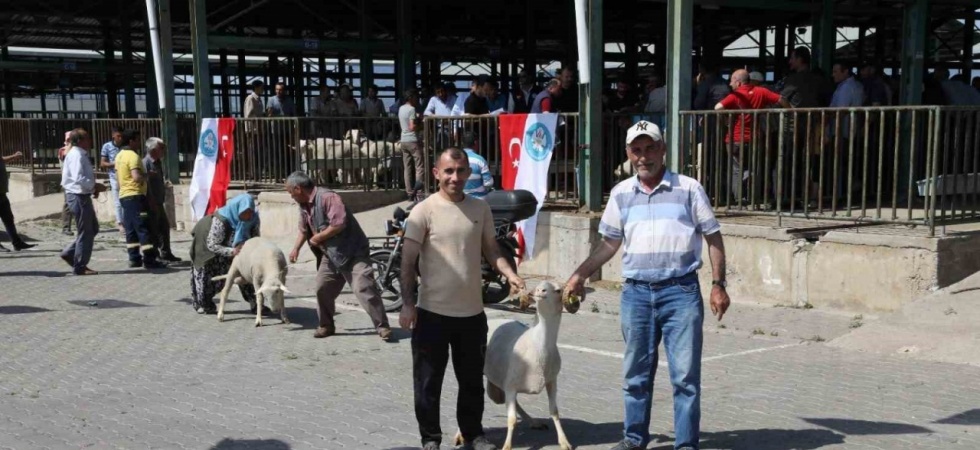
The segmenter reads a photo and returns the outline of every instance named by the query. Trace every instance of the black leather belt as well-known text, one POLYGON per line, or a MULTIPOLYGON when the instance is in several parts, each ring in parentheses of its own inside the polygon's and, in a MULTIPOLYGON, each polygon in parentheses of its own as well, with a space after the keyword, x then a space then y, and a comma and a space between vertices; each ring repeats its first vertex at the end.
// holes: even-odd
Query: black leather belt
POLYGON ((655 282, 650 282, 628 278, 626 279, 626 283, 629 284, 644 286, 648 286, 655 289, 676 285, 681 285, 695 283, 698 281, 697 272, 692 272, 685 275, 655 282))

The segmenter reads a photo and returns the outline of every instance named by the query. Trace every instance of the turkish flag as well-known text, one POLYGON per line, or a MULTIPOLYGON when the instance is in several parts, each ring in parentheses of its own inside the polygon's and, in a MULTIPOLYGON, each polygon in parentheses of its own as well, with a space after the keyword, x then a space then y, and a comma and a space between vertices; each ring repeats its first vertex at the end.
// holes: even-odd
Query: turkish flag
MULTIPOLYGON (((504 190, 528 190, 534 195, 538 202, 537 211, 543 206, 547 191, 548 173, 553 152, 558 114, 503 114, 498 117, 501 147, 501 183, 504 190)), ((517 238, 519 246, 519 256, 523 259, 533 257, 537 214, 525 220, 517 223, 517 238)))
POLYGON ((234 151, 234 140, 235 120, 232 118, 220 118, 217 125, 218 145, 218 150, 214 170, 214 174, 210 188, 210 192, 206 214, 212 214, 215 210, 224 206, 227 201, 227 191, 230 184, 231 174, 231 163, 233 159, 234 151))

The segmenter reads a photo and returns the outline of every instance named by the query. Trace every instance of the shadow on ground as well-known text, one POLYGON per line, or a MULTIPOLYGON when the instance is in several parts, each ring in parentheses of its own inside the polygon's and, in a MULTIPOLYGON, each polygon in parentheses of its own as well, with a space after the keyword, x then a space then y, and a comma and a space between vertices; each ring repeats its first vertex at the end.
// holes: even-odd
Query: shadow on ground
MULTIPOLYGON (((736 430, 732 431, 701 433, 700 449, 751 450, 814 450, 830 445, 844 444, 845 436, 829 430, 811 429, 794 430, 790 429, 753 429, 749 430, 736 430)), ((653 450, 673 450, 672 440, 662 436, 654 446, 649 448, 653 450)))
POLYGON ((802 420, 815 425, 833 430, 846 435, 884 435, 917 434, 932 433, 932 430, 920 426, 902 423, 880 422, 848 419, 830 418, 802 418, 802 420))
POLYGON ((10 306, 0 306, 0 314, 10 315, 19 314, 37 313, 42 312, 48 312, 52 310, 44 308, 30 306, 12 305, 10 306))
POLYGON ((973 409, 942 419, 938 420, 932 423, 954 425, 980 425, 980 409, 973 409))
POLYGON ((234 450, 245 449, 268 450, 288 450, 291 448, 288 443, 274 439, 257 440, 241 439, 235 439, 225 438, 210 448, 209 450, 234 450))
POLYGON ((68 303, 78 306, 85 306, 94 309, 111 309, 137 307, 147 307, 148 305, 113 299, 93 299, 91 300, 69 300, 68 303))

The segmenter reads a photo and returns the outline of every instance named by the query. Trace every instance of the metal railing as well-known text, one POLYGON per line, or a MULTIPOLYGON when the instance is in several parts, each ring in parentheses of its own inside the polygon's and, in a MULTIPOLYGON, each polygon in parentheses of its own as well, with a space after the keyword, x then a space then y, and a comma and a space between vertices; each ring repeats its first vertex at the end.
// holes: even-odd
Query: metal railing
MULTIPOLYGON (((463 131, 471 131, 475 133, 478 142, 474 151, 485 159, 494 177, 496 189, 501 189, 501 167, 503 161, 497 116, 426 116, 423 121, 423 127, 420 140, 427 160, 431 162, 439 151, 451 146, 462 148, 461 142, 463 131)), ((582 182, 579 178, 578 170, 580 153, 578 149, 580 127, 578 114, 559 114, 554 150, 549 170, 548 191, 545 203, 578 205, 579 201, 578 189, 582 182)), ((432 187, 433 181, 426 179, 426 185, 432 187)))
POLYGON ((931 234, 939 220, 977 218, 976 169, 980 139, 980 108, 915 107, 836 108, 724 111, 682 111, 682 147, 687 150, 680 165, 703 184, 716 210, 723 213, 775 215, 779 224, 783 216, 879 223, 898 223, 928 226, 931 234))

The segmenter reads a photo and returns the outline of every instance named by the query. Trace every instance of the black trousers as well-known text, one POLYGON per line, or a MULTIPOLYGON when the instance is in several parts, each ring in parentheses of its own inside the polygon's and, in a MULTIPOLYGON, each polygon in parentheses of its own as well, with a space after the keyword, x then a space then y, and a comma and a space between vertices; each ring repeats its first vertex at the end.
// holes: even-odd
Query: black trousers
POLYGON ((418 314, 412 337, 414 391, 416 416, 423 445, 428 441, 441 443, 442 435, 440 424, 440 402, 442 385, 451 349, 453 365, 459 388, 457 399, 457 421, 464 440, 469 442, 483 434, 482 419, 484 408, 483 370, 487 341, 487 318, 484 313, 474 316, 461 318, 444 316, 418 308, 418 314))
POLYGON ((12 243, 16 245, 23 242, 16 229, 14 218, 9 200, 6 193, 0 194, 0 218, 12 243))
POLYGON ((152 236, 152 241, 162 255, 172 255, 170 241, 170 226, 169 219, 162 205, 158 207, 150 206, 148 212, 148 227, 152 236))

